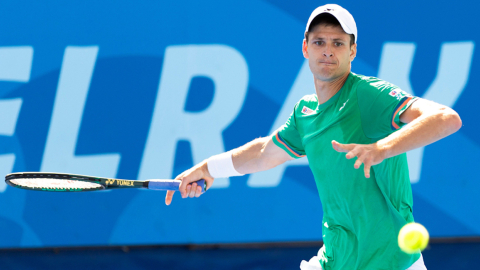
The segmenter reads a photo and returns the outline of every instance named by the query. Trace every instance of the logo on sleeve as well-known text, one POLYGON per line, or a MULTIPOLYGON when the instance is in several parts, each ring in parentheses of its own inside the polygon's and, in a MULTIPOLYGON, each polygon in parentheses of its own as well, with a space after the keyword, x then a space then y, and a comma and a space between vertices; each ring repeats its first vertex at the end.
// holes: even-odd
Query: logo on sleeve
POLYGON ((301 111, 302 113, 306 115, 310 115, 314 113, 315 111, 305 106, 304 106, 301 111))
POLYGON ((398 99, 399 100, 400 100, 406 96, 407 96, 407 93, 401 90, 397 89, 393 90, 389 93, 389 95, 398 99))

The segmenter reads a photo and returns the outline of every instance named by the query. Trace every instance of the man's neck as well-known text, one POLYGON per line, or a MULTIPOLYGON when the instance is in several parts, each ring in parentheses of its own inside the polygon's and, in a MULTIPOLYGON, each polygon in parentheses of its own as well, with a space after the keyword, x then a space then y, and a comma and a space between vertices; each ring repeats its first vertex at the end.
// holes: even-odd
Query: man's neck
POLYGON ((318 79, 314 77, 314 82, 317 96, 318 100, 318 104, 322 104, 326 102, 331 98, 342 88, 348 77, 350 73, 351 72, 346 73, 340 77, 332 81, 323 81, 318 79))

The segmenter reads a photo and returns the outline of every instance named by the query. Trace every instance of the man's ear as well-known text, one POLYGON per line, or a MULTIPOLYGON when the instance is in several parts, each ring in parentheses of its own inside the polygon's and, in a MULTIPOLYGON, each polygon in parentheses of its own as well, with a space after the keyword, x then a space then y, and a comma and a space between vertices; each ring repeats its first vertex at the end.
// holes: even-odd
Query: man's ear
POLYGON ((306 39, 304 39, 303 42, 302 48, 303 56, 307 59, 309 58, 307 49, 308 47, 306 39))
POLYGON ((355 59, 357 51, 357 45, 356 43, 352 45, 350 49, 350 62, 351 62, 355 59))

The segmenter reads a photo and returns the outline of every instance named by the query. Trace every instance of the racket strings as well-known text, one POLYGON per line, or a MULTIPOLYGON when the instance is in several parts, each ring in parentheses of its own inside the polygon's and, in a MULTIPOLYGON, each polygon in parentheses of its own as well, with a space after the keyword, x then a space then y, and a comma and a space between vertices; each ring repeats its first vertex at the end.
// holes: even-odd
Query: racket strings
POLYGON ((71 180, 63 180, 43 178, 19 178, 17 179, 10 179, 9 181, 14 184, 22 187, 29 188, 52 189, 84 189, 82 190, 89 189, 103 189, 103 186, 99 184, 90 182, 71 180))

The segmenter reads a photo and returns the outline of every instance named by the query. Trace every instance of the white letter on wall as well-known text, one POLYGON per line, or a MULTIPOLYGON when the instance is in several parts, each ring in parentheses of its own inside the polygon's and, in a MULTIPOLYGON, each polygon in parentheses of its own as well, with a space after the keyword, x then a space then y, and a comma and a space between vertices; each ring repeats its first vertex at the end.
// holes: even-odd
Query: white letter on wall
MULTIPOLYGON (((304 96, 314 93, 315 89, 312 76, 313 76, 309 68, 308 60, 305 60, 298 75, 271 129, 270 135, 286 122, 293 110, 296 103, 304 96)), ((307 158, 301 158, 280 165, 272 169, 252 174, 248 180, 247 185, 254 188, 267 187, 274 187, 279 185, 287 166, 304 166, 309 164, 307 158)))
MULTIPOLYGON (((424 95, 423 98, 434 101, 447 106, 452 107, 464 89, 469 77, 474 44, 471 40, 466 42, 447 42, 442 44, 437 74, 433 82, 424 95)), ((404 90, 414 95, 415 94, 411 86, 409 77, 415 49, 415 43, 394 43, 386 42, 383 48, 378 77, 397 85, 404 90)), ((407 152, 411 183, 415 183, 420 180, 424 146, 407 152)))
MULTIPOLYGON (((30 77, 33 58, 33 48, 30 46, 20 46, 18 47, 0 47, 0 81, 6 81, 21 82, 25 83, 29 81, 30 77)), ((5 136, 13 136, 14 134, 19 114, 23 100, 20 98, 16 98, 12 99, 4 99, 0 100, 0 135, 5 136)), ((15 154, 0 154, 0 175, 5 175, 12 172, 15 161, 15 154)), ((6 191, 6 184, 4 181, 0 181, 0 193, 6 191)))
POLYGON ((112 178, 116 176, 117 171, 120 159, 120 154, 116 153, 84 156, 75 156, 75 149, 81 122, 98 51, 98 46, 84 47, 76 47, 70 46, 66 48, 59 79, 51 121, 41 167, 41 171, 61 172, 92 175, 112 178))
MULTIPOLYGON (((183 46, 171 46, 166 49, 155 107, 147 140, 140 168, 138 179, 167 178, 172 177, 177 140, 187 140, 191 143, 193 162, 197 163, 211 156, 225 151, 222 136, 223 130, 231 124, 238 114, 243 104, 248 86, 248 69, 246 61, 238 51, 225 45, 187 45, 183 46), (196 113, 184 111, 191 79, 197 76, 204 76, 213 80, 215 87, 215 92, 212 103, 206 110, 196 113)), ((229 179, 216 179, 213 186, 218 188, 229 187, 229 179)))

